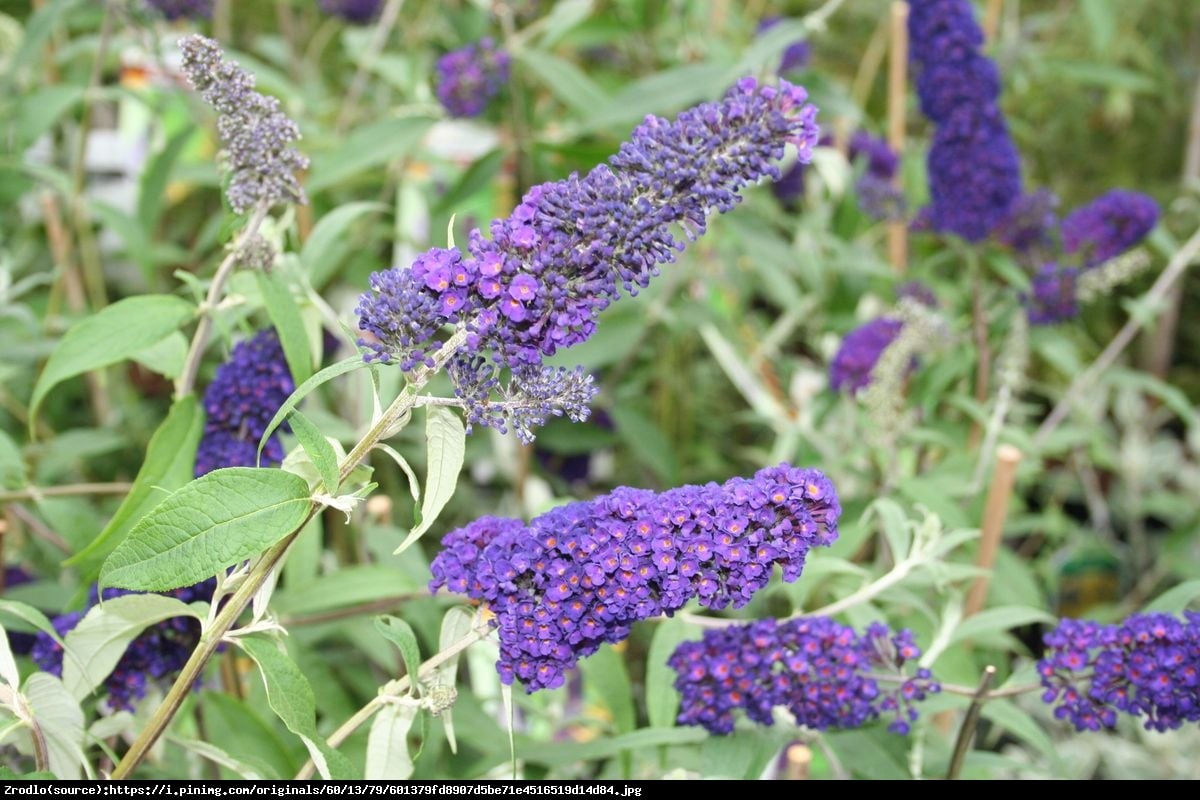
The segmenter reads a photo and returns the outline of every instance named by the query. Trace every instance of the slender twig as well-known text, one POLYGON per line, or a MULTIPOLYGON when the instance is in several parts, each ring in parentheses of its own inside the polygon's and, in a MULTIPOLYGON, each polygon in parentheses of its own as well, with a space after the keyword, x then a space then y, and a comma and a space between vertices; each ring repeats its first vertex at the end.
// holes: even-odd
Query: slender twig
POLYGON ((398 19, 405 0, 388 0, 374 28, 374 33, 359 64, 346 95, 335 124, 335 133, 340 134, 346 129, 367 85, 368 73, 378 59, 398 19))
MULTIPOLYGON (((199 642, 160 705, 113 772, 112 779, 127 779, 165 731, 229 631, 312 517, 324 507, 313 502, 303 522, 259 558, 247 576, 210 625, 205 628, 199 642)), ((409 376, 409 383, 339 465, 339 477, 344 481, 367 456, 376 444, 391 433, 398 420, 411 411, 412 405, 421 388, 443 367, 466 340, 466 330, 460 330, 448 339, 434 357, 432 367, 419 367, 409 376)))
POLYGON ((236 241, 218 268, 211 282, 204 303, 199 309, 200 319, 188 350, 183 369, 176 383, 176 397, 181 398, 191 393, 197 376, 200 362, 208 343, 213 324, 212 316, 221 298, 225 284, 237 265, 243 245, 256 235, 269 210, 268 204, 261 204, 255 208, 249 220, 236 241))
POLYGON ((0 491, 0 503, 4 503, 49 497, 81 496, 92 495, 123 495, 128 493, 132 487, 132 483, 122 482, 110 483, 86 483, 49 487, 35 487, 31 486, 16 490, 0 491))
POLYGON ((71 554, 73 549, 62 536, 21 505, 16 503, 7 505, 7 509, 17 519, 23 523, 37 536, 67 554, 71 554))
POLYGON ((985 669, 978 688, 975 692, 972 702, 967 711, 960 728, 947 774, 947 780, 953 780, 958 778, 975 733, 982 707, 988 698, 988 691, 996 673, 996 667, 989 665, 985 669))
MULTIPOLYGON (((1044 447, 1049 437, 1061 423, 1081 396, 1091 388, 1096 379, 1110 367, 1124 351, 1148 321, 1144 312, 1138 312, 1133 315, 1089 368, 1076 377, 1066 392, 1036 432, 1033 441, 1034 449, 1039 450, 1044 447)), ((1171 288, 1200 254, 1200 229, 1198 229, 1169 261, 1167 266, 1139 303, 1139 307, 1151 311, 1160 308, 1171 288)))
MULTIPOLYGON (((982 696, 986 701, 1022 695, 1045 689, 1041 684, 1018 684, 1018 685, 988 691, 982 696)), ((977 697, 979 692, 978 687, 956 684, 938 683, 940 693, 971 697, 977 697)), ((904 683, 912 679, 908 676, 900 674, 883 674, 867 673, 864 677, 880 682, 889 683, 904 683)))
MULTIPOLYGON (((360 727, 366 722, 390 699, 408 691, 411 684, 411 676, 407 675, 390 682, 381 689, 380 693, 359 710, 330 735, 327 741, 330 747, 336 749, 360 727)), ((428 677, 439 667, 462 652, 475 643, 484 639, 488 633, 487 629, 477 629, 442 650, 420 665, 418 669, 418 680, 428 677)), ((315 764, 309 759, 295 776, 295 780, 303 780, 312 776, 315 764)))

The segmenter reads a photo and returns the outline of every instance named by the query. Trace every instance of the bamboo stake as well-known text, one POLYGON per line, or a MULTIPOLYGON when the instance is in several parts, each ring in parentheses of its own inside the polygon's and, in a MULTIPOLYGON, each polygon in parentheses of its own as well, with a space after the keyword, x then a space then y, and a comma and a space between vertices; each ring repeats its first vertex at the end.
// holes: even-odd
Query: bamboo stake
MULTIPOLYGON (((1001 445, 997 450, 996 465, 985 506, 981 530, 980 547, 975 564, 982 569, 990 571, 994 565, 1015 480, 1015 473, 1022 454, 1017 448, 1010 445, 1001 445)), ((964 606, 963 617, 968 618, 981 610, 985 602, 990 579, 990 575, 981 575, 975 580, 970 589, 964 606)))
MULTIPOLYGON (((894 0, 891 6, 891 42, 889 59, 888 106, 888 144, 898 158, 902 157, 905 146, 906 130, 908 40, 907 23, 909 10, 907 3, 902 0, 894 0)), ((898 273, 906 272, 907 265, 907 225, 904 220, 889 221, 887 237, 889 260, 898 273)))
POLYGON ((986 43, 992 43, 997 35, 1003 8, 1004 0, 989 0, 987 5, 983 22, 982 28, 986 43))

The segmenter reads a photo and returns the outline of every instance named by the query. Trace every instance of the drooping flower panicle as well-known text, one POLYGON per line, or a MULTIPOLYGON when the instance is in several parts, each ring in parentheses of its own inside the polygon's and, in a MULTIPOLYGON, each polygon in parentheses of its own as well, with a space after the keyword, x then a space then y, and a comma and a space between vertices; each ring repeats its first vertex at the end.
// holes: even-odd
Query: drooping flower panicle
POLYGON ((279 100, 254 91, 255 78, 235 63, 224 59, 220 46, 215 41, 199 35, 190 35, 179 41, 183 56, 182 68, 191 85, 218 113, 218 131, 231 174, 226 196, 235 212, 243 213, 259 205, 286 202, 304 203, 305 197, 295 173, 308 168, 308 160, 291 144, 300 138, 298 126, 281 110, 279 100))
MULTIPOLYGON (((198 477, 218 468, 256 465, 259 440, 273 417, 295 388, 278 336, 273 329, 266 329, 234 346, 228 360, 218 368, 214 379, 205 392, 203 403, 206 415, 205 431, 196 455, 195 473, 198 477)), ((268 439, 262 453, 262 464, 268 466, 279 464, 285 455, 277 432, 268 439)))
POLYGON ((437 84, 436 91, 439 100, 451 116, 469 118, 481 115, 492 98, 496 96, 508 81, 510 70, 510 56, 490 38, 484 38, 479 41, 445 54, 435 64, 437 84))
POLYGON ((374 20, 379 13, 383 0, 320 0, 320 9, 326 13, 338 16, 351 23, 361 25, 369 23, 374 20))
POLYGON ((825 616, 784 620, 765 619, 754 623, 706 630, 701 640, 681 643, 667 662, 677 673, 675 687, 682 695, 678 723, 701 726, 718 735, 734 731, 734 710, 743 709, 750 720, 766 725, 774 724, 774 708, 787 708, 797 724, 818 730, 859 727, 887 714, 894 717, 888 729, 905 735, 919 715, 912 704, 941 689, 925 668, 907 676, 902 667, 921 656, 909 630, 894 633, 881 623, 872 624, 863 635, 825 616), (884 674, 897 680, 888 682, 879 679, 884 674))
MULTIPOLYGON (((800 159, 807 162, 817 135, 814 108, 806 103, 805 90, 783 82, 776 89, 745 78, 718 103, 706 103, 682 113, 674 122, 648 116, 614 157, 585 175, 533 187, 509 217, 492 222, 490 239, 476 228, 469 237, 466 251, 435 248, 418 257, 412 266, 375 273, 357 308, 368 359, 395 360, 406 370, 431 361, 444 325, 464 327, 470 335, 452 370, 465 394, 496 376, 478 374, 482 362, 513 369, 525 384, 542 379, 541 358, 588 339, 595 329, 597 315, 625 291, 631 294, 644 287, 686 244, 704 233, 709 213, 730 211, 739 202, 742 189, 764 177, 778 178, 777 162, 789 141, 798 146, 800 159), (673 227, 683 228, 685 238, 678 238, 673 227)), ((475 418, 483 425, 490 415, 482 409, 475 418)))
POLYGON ((785 581, 798 579, 810 548, 829 545, 836 537, 840 508, 834 487, 821 472, 782 464, 720 485, 686 486, 660 493, 623 487, 596 499, 555 508, 526 524, 514 519, 484 517, 445 536, 441 553, 433 560, 431 589, 445 588, 488 604, 500 637, 499 675, 506 684, 518 678, 529 692, 562 684, 565 672, 605 642, 618 642, 627 637, 634 622, 679 610, 694 597, 707 608, 740 607, 768 583, 775 565, 781 566, 785 581))
MULTIPOLYGON (((201 631, 199 621, 191 617, 175 617, 155 624, 147 628, 132 641, 110 674, 106 677, 101 686, 106 693, 109 705, 115 710, 134 710, 137 701, 145 696, 148 686, 155 682, 171 681, 182 668, 198 643, 201 631)), ((63 648, 46 633, 38 633, 31 656, 42 670, 61 677, 63 665, 63 648)), ((188 603, 211 600, 215 586, 215 578, 196 585, 162 593, 188 603)), ((98 602, 96 588, 92 587, 88 608, 56 617, 51 622, 61 638, 75 628, 88 612, 98 602)), ((105 600, 132 593, 121 589, 107 589, 104 593, 105 600)))
POLYGON ((903 327, 903 321, 892 317, 882 317, 870 321, 849 332, 844 338, 830 365, 830 385, 836 391, 845 390, 853 394, 870 384, 872 372, 886 348, 898 337, 903 327))
POLYGON ((909 19, 911 58, 916 66, 918 95, 923 113, 938 126, 928 156, 928 175, 932 203, 924 219, 935 230, 956 234, 969 241, 983 240, 1002 221, 1021 191, 1019 156, 997 102, 1001 85, 995 65, 980 52, 984 40, 969 0, 911 0, 909 19))
POLYGON ((1066 619, 1043 638, 1047 648, 1038 668, 1045 691, 1042 701, 1054 705, 1054 716, 1070 721, 1078 731, 1115 727, 1119 711, 1143 719, 1145 729, 1162 731, 1179 728, 1186 722, 1200 722, 1200 612, 1186 612, 1183 619, 1160 613, 1135 614, 1118 625, 1066 619))
POLYGON ((1094 267, 1119 255, 1141 242, 1156 225, 1160 214, 1158 204, 1150 197, 1141 193, 1120 189, 1107 192, 1086 205, 1073 211, 1064 218, 1061 229, 1064 249, 1066 253, 1077 254, 1085 268, 1094 267))

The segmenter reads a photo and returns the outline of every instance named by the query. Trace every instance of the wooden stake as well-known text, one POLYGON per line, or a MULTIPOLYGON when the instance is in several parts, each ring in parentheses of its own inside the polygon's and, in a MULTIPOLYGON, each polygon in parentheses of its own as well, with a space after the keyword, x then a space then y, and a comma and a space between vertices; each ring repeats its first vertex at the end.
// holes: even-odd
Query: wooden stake
MULTIPOLYGON (((996 465, 986 502, 981 530, 980 545, 975 565, 982 569, 991 570, 994 565, 1014 484, 1016 468, 1021 459, 1021 451, 1010 445, 1001 445, 997 450, 996 465)), ((963 618, 968 618, 981 610, 985 602, 990 579, 989 575, 980 575, 972 585, 964 605, 963 618)))
POLYGON ((813 755, 812 751, 805 743, 795 742, 788 746, 785 752, 785 762, 781 778, 787 780, 809 780, 813 755))
MULTIPOLYGON (((902 157, 905 146, 906 131, 908 39, 907 22, 909 10, 907 3, 902 0, 894 0, 891 6, 891 41, 889 63, 888 102, 888 144, 898 158, 902 157)), ((902 220, 895 220, 888 224, 888 247, 889 259, 895 270, 901 274, 907 269, 907 223, 902 220)))
POLYGON ((997 34, 1004 4, 1004 0, 988 0, 984 18, 982 28, 986 43, 990 44, 994 41, 997 34))

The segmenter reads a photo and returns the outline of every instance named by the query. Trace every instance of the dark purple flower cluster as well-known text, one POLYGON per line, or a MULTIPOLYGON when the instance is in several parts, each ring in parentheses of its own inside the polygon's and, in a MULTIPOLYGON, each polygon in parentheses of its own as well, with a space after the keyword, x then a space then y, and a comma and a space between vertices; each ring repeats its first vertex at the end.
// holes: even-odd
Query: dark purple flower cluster
POLYGON ((440 101, 450 115, 456 117, 475 117, 482 114, 493 97, 497 95, 509 78, 510 66, 510 56, 490 38, 484 38, 477 42, 447 53, 438 60, 435 67, 437 78, 436 92, 440 101))
MULTIPOLYGON (((900 164, 898 157, 883 138, 876 137, 864 130, 859 130, 852 136, 848 146, 847 157, 851 164, 865 163, 861 174, 856 181, 855 188, 859 207, 867 214, 876 219, 899 219, 905 215, 905 204, 902 192, 892 184, 900 164)), ((793 209, 804 195, 806 164, 798 162, 772 184, 773 192, 785 207, 793 209)), ((820 137, 817 146, 829 146, 833 144, 833 138, 827 134, 820 137)))
POLYGON ((213 0, 146 0, 147 4, 156 10, 169 20, 174 20, 182 18, 203 19, 210 19, 213 12, 213 0))
MULTIPOLYGON (((30 653, 35 641, 35 634, 16 631, 6 631, 10 650, 17 655, 26 655, 30 653)), ((30 583, 35 580, 34 576, 18 565, 11 565, 4 568, 4 587, 5 591, 11 588, 30 583)))
POLYGON ((1124 190, 1111 190, 1084 206, 1073 211, 1064 218, 1061 229, 1064 249, 1067 253, 1078 254, 1085 268, 1095 267, 1131 248, 1147 236, 1157 223, 1161 211, 1153 199, 1141 193, 1124 190))
POLYGON ((1022 195, 1015 200, 994 232, 998 241, 1012 250, 1027 264, 1044 263, 1055 251, 1059 224, 1058 213, 1059 200, 1051 191, 1040 189, 1033 192, 1022 195))
MULTIPOLYGON (((170 681, 178 674, 199 641, 201 623, 192 617, 176 617, 150 626, 132 641, 113 670, 100 686, 107 693, 110 706, 116 710, 133 710, 136 701, 144 696, 150 681, 170 681)), ((31 656, 42 670, 61 677, 63 665, 63 648, 46 633, 38 633, 31 656)), ((211 600, 215 586, 215 578, 196 585, 162 593, 188 603, 211 600)), ((98 603, 97 594, 94 586, 90 594, 88 608, 56 617, 51 622, 61 638, 75 628, 90 609, 98 603)), ((107 589, 104 593, 104 600, 131 593, 120 589, 107 589)))
POLYGON ((1079 312, 1077 293, 1077 285, 1080 271, 1074 268, 1061 267, 1053 262, 1042 266, 1037 274, 1033 275, 1031 292, 1022 298, 1031 324, 1038 325, 1054 324, 1076 317, 1079 312))
POLYGON ((938 126, 928 157, 928 173, 932 202, 927 220, 934 230, 954 233, 970 241, 981 241, 1002 221, 1021 191, 1019 157, 997 103, 1001 81, 994 64, 979 52, 984 40, 969 0, 911 0, 909 26, 912 59, 917 68, 917 89, 923 113, 938 126))
POLYGON ((298 126, 281 110, 279 100, 254 91, 255 77, 231 61, 225 60, 219 45, 212 40, 196 34, 180 39, 183 71, 192 86, 218 113, 218 132, 226 155, 231 176, 226 195, 231 207, 238 213, 246 212, 260 204, 306 201, 295 173, 308 168, 308 160, 291 145, 300 138, 298 126))
MULTIPOLYGON (((802 88, 782 82, 777 89, 744 78, 718 103, 705 103, 682 113, 674 122, 648 116, 610 161, 587 174, 533 187, 507 219, 492 221, 490 239, 477 229, 471 232, 465 254, 457 249, 433 249, 418 257, 412 267, 398 267, 371 275, 371 291, 363 295, 357 309, 368 359, 397 360, 403 370, 433 362, 431 355, 440 347, 439 332, 447 325, 460 325, 470 336, 453 369, 460 389, 496 381, 495 374, 478 374, 486 361, 518 371, 541 365, 542 358, 588 339, 595 329, 597 315, 625 291, 631 294, 644 287, 686 244, 673 229, 678 225, 689 240, 702 235, 710 212, 727 212, 738 204, 742 188, 764 177, 778 178, 776 163, 790 141, 798 147, 800 161, 808 161, 816 138, 815 112, 802 88)), ((475 416, 482 425, 489 417, 485 410, 475 416)), ((527 385, 533 375, 516 376, 527 385)))
POLYGON ((1115 727, 1118 710, 1145 719, 1145 729, 1162 731, 1179 728, 1185 722, 1200 722, 1200 613, 1186 612, 1183 620, 1164 613, 1134 614, 1119 625, 1105 625, 1097 622, 1065 619, 1043 639, 1048 648, 1038 665, 1046 703, 1055 704, 1054 716, 1071 721, 1078 731, 1115 727))
POLYGON ((889 317, 882 317, 871 321, 849 332, 844 338, 830 366, 831 387, 836 391, 846 389, 853 394, 870 384, 872 372, 884 351, 899 335, 903 327, 902 320, 889 317))
MULTIPOLYGON (((258 442, 270 421, 295 388, 279 339, 273 329, 265 329, 234 347, 228 360, 218 368, 214 379, 206 391, 203 403, 206 415, 205 431, 197 452, 194 475, 198 477, 218 468, 238 466, 256 466, 258 442)), ((263 449, 262 465, 275 465, 282 461, 284 454, 278 435, 273 433, 263 449)), ((286 422, 281 428, 287 430, 286 422)))
MULTIPOLYGON (((794 70, 802 69, 808 65, 811 55, 811 47, 806 40, 801 39, 792 43, 785 49, 777 70, 778 74, 785 75, 794 70)), ((776 26, 783 21, 783 17, 773 16, 762 19, 757 28, 757 32, 760 36, 776 26)))
POLYGON ((634 622, 677 611, 695 597, 706 608, 740 607, 769 582, 775 565, 780 565, 786 582, 800 577, 810 547, 829 545, 836 537, 840 508, 834 487, 820 471, 781 465, 761 470, 751 479, 734 478, 721 485, 685 486, 662 493, 623 487, 598 498, 553 509, 524 525, 520 520, 484 517, 445 536, 441 553, 433 560, 431 589, 445 588, 488 604, 500 637, 499 675, 506 685, 519 678, 529 692, 561 685, 565 672, 604 643, 626 639, 634 622))
POLYGON ((367 24, 375 19, 382 5, 382 0, 320 0, 320 8, 326 13, 338 16, 353 24, 367 24))
POLYGON ((706 630, 702 640, 680 644, 667 663, 678 673, 675 686, 682 696, 678 723, 702 726, 716 735, 733 732, 735 709, 743 709, 750 720, 766 725, 774 724, 774 707, 784 707, 793 715, 796 724, 818 730, 859 727, 886 714, 895 715, 888 730, 906 735, 918 715, 913 703, 941 690, 927 669, 919 669, 910 677, 902 668, 921 654, 908 630, 893 633, 882 623, 871 624, 864 636, 826 616, 779 621, 771 618, 744 625, 706 630))

